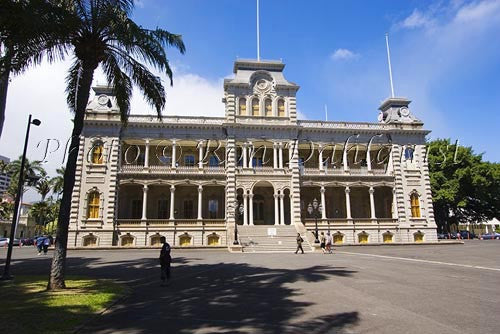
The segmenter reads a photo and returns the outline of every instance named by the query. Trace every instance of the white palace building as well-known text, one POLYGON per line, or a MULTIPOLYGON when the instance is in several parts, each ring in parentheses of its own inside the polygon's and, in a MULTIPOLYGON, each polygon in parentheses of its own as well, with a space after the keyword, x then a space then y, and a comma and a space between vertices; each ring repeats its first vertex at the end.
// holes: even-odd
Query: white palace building
POLYGON ((112 89, 107 87, 94 87, 95 96, 88 104, 81 141, 73 199, 68 247, 139 247, 158 246, 162 235, 172 246, 197 247, 227 247, 232 250, 255 251, 262 249, 293 250, 297 231, 306 237, 306 246, 313 246, 315 230, 333 235, 334 244, 351 244, 416 243, 437 241, 424 137, 429 133, 409 109, 410 101, 404 98, 389 98, 381 104, 377 123, 297 120, 296 96, 299 86, 285 79, 283 72, 285 65, 280 61, 237 60, 234 65, 234 78, 224 80, 224 95, 225 117, 130 116, 127 127, 123 127, 112 89), (315 201, 319 209, 308 213, 308 207, 315 201), (233 246, 236 226, 239 246, 233 246))

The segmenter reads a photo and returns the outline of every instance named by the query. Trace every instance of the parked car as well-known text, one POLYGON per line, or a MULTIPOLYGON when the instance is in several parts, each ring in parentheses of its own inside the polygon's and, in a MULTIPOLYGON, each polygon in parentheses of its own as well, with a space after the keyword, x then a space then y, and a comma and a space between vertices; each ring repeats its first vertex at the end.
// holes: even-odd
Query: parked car
POLYGON ((495 233, 490 233, 481 235, 480 239, 485 240, 489 240, 493 239, 500 240, 500 233, 494 232, 495 233))
POLYGON ((32 238, 23 238, 25 239, 21 239, 21 244, 24 246, 29 246, 34 244, 34 239, 32 238))
POLYGON ((11 239, 3 237, 1 238, 0 239, 0 247, 4 247, 8 246, 9 240, 11 239))
POLYGON ((472 239, 476 238, 476 236, 473 232, 467 231, 460 231, 460 236, 461 234, 462 239, 472 239))

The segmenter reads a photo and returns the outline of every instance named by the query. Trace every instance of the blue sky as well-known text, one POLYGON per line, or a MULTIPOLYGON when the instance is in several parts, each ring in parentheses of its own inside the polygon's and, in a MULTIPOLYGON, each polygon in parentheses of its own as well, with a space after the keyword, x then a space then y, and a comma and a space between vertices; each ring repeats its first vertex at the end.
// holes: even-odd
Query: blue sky
MULTIPOLYGON (((448 137, 485 154, 487 160, 500 162, 498 131, 500 123, 500 46, 498 42, 500 27, 500 0, 450 1, 396 0, 344 1, 322 0, 260 0, 261 32, 261 57, 265 59, 281 59, 286 63, 285 76, 301 86, 296 100, 301 116, 308 119, 324 119, 324 104, 328 106, 329 120, 376 122, 379 104, 390 94, 384 34, 389 32, 396 95, 412 99, 411 110, 432 132, 430 138, 448 137)), ((223 116, 224 109, 221 100, 223 93, 222 80, 231 74, 235 58, 256 58, 255 0, 142 0, 137 2, 133 18, 148 29, 158 26, 183 35, 187 50, 185 56, 169 49, 169 57, 174 68, 174 88, 167 88, 167 106, 164 114, 223 116)), ((13 158, 21 154, 26 120, 30 112, 42 120, 42 125, 32 131, 28 158, 43 159, 44 139, 57 138, 63 146, 46 160, 47 168, 51 172, 62 164, 62 149, 71 130, 70 114, 65 103, 65 78, 71 59, 61 62, 39 66, 12 80, 7 101, 7 117, 0 145, 0 154, 13 158)), ((132 113, 151 113, 138 93, 133 95, 132 113)), ((95 83, 104 84, 103 76, 96 72, 95 83)))
MULTIPOLYGON (((500 44, 497 39, 500 28, 500 1, 393 1, 260 0, 261 57, 267 59, 282 59, 286 64, 286 77, 302 86, 298 94, 298 108, 307 119, 324 119, 324 105, 328 105, 329 119, 351 121, 376 121, 377 109, 381 101, 389 95, 389 89, 384 34, 389 32, 396 95, 412 99, 412 111, 425 122, 426 128, 433 130, 430 138, 447 137, 460 140, 463 145, 472 145, 476 152, 485 152, 485 159, 500 161, 497 132, 500 125, 500 44)), ((231 73, 234 58, 256 58, 255 0, 228 0, 206 1, 198 0, 166 1, 141 0, 134 14, 137 21, 148 27, 160 26, 183 35, 187 48, 187 55, 181 56, 174 52, 170 53, 171 62, 183 72, 194 73, 213 82, 231 73)))

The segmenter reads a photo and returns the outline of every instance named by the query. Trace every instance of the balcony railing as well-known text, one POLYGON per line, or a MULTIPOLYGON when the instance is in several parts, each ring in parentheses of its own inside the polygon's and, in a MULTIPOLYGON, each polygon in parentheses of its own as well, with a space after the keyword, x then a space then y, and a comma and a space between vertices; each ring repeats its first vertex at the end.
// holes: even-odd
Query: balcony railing
MULTIPOLYGON (((387 218, 380 218, 376 219, 366 218, 355 218, 351 219, 341 218, 328 218, 326 219, 318 219, 317 222, 318 226, 325 226, 342 225, 351 224, 358 225, 362 225, 371 224, 369 225, 378 224, 389 225, 393 224, 397 224, 397 219, 387 218)), ((315 219, 311 218, 305 218, 305 226, 309 228, 315 226, 315 219)))
POLYGON ((391 175, 384 169, 378 168, 374 168, 370 170, 367 169, 367 167, 355 168, 350 168, 346 170, 342 168, 324 168, 322 171, 318 168, 303 167, 299 166, 299 170, 301 175, 391 175))
POLYGON ((289 171, 288 167, 282 168, 275 168, 271 166, 259 166, 244 168, 240 166, 236 168, 236 173, 241 174, 253 174, 268 175, 283 174, 287 174, 289 171))
POLYGON ((173 168, 169 165, 152 165, 148 167, 144 167, 143 165, 128 165, 126 164, 121 166, 121 173, 130 174, 138 174, 136 173, 145 174, 202 174, 221 175, 225 174, 225 168, 220 166, 205 166, 204 168, 200 169, 198 165, 194 166, 180 166, 173 168))
POLYGON ((225 219, 204 219, 200 220, 194 219, 176 219, 172 220, 168 219, 148 219, 144 220, 138 219, 117 219, 116 222, 117 226, 124 227, 139 227, 143 226, 160 227, 191 227, 196 226, 200 227, 202 226, 221 227, 225 227, 225 219))

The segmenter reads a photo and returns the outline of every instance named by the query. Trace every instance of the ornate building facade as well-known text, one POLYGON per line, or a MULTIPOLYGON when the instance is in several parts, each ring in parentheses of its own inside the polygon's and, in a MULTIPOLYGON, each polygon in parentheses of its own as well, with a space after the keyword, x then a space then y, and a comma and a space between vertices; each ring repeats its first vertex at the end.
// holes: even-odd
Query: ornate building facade
POLYGON ((437 242, 426 156, 425 136, 429 133, 409 109, 409 99, 391 97, 382 103, 377 123, 297 120, 296 96, 299 86, 285 79, 283 74, 284 64, 279 61, 237 60, 234 65, 234 78, 224 80, 224 95, 225 117, 130 116, 127 126, 123 128, 112 89, 105 87, 94 87, 95 96, 88 105, 80 148, 70 224, 69 247, 94 246, 157 246, 161 236, 165 236, 171 245, 206 247, 233 245, 234 229, 239 226, 239 235, 267 227, 272 235, 285 230, 302 233, 312 244, 315 230, 332 233, 335 244, 437 242), (308 206, 316 202, 321 210, 308 213, 308 206))

